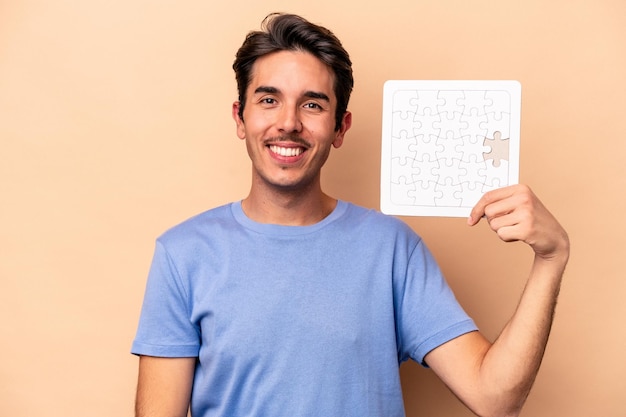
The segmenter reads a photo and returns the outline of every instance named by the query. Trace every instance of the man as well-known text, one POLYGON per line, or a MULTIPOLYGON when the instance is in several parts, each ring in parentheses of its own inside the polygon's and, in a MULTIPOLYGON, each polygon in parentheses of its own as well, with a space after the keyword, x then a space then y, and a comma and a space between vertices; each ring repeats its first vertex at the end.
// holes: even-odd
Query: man
POLYGON ((339 148, 352 122, 347 106, 353 83, 350 58, 332 32, 293 15, 270 15, 262 31, 250 33, 237 54, 234 65, 240 97, 231 107, 238 137, 245 142, 252 164, 252 186, 244 200, 209 210, 173 228, 158 239, 133 352, 140 356, 136 416, 185 416, 190 406, 193 416, 404 416, 398 365, 410 358, 430 367, 465 404, 480 416, 517 416, 532 385, 546 345, 561 279, 570 252, 567 234, 526 185, 518 185, 486 193, 473 210, 467 224, 476 225, 483 217, 503 241, 524 241, 536 252, 530 275, 517 310, 494 343, 487 342, 456 301, 428 250, 418 236, 400 220, 332 198, 321 190, 320 171, 332 147, 339 148))

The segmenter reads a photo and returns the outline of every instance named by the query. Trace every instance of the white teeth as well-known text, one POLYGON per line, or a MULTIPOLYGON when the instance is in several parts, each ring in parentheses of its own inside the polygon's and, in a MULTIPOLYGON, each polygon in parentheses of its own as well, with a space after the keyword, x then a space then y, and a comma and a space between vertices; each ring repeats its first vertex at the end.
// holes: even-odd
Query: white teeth
POLYGON ((302 153, 302 149, 298 147, 294 148, 289 147, 289 148, 277 146, 278 145, 271 145, 270 148, 271 151, 282 156, 290 157, 295 156, 296 156, 302 153))

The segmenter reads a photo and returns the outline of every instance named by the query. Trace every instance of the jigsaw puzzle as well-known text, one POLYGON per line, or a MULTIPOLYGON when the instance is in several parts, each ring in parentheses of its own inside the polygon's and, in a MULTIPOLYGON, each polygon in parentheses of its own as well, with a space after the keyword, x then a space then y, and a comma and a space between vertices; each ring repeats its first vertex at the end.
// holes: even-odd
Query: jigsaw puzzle
POLYGON ((519 158, 521 87, 517 81, 440 81, 393 80, 385 82, 383 98, 383 120, 381 178, 381 209, 384 213, 399 215, 466 217, 482 195, 489 190, 517 183, 519 175, 519 158))

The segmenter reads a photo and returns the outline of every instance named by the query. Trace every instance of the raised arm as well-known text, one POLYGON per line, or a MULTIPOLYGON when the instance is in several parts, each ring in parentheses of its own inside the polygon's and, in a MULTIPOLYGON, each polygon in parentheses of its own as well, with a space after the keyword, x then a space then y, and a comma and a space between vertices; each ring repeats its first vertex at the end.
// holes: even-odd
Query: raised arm
POLYGON ((196 358, 167 358, 144 356, 140 356, 138 381, 135 410, 135 417, 186 417, 189 408, 196 358))
POLYGON ((569 255, 569 240, 565 231, 529 188, 523 185, 517 185, 489 192, 477 203, 468 220, 470 226, 477 224, 484 216, 493 230, 504 241, 523 241, 533 249, 535 256, 529 277, 516 311, 494 343, 490 343, 478 332, 467 334, 440 346, 426 356, 426 362, 464 403, 480 416, 514 416, 518 415, 536 377, 545 349, 550 331, 562 277, 569 255))

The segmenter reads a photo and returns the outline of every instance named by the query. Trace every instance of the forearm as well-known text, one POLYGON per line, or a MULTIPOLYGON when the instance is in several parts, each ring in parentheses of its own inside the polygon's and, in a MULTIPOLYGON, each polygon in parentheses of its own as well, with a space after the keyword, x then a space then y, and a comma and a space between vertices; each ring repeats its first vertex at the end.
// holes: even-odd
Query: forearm
POLYGON ((547 343, 553 319, 563 273, 567 261, 568 249, 565 249, 561 254, 548 260, 536 256, 527 284, 514 314, 497 339, 485 354, 480 367, 480 383, 490 403, 504 415, 516 415, 521 408, 532 386, 540 366, 547 343))

